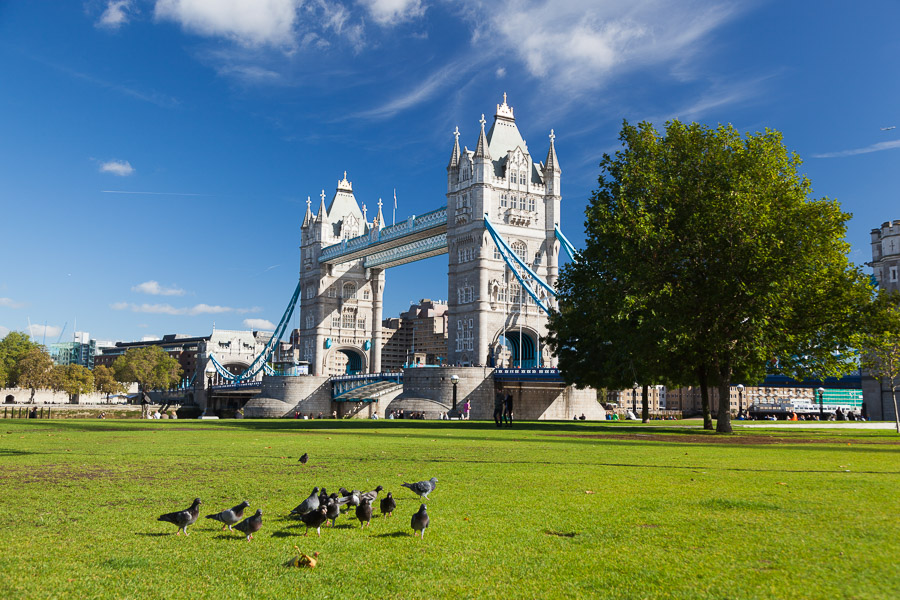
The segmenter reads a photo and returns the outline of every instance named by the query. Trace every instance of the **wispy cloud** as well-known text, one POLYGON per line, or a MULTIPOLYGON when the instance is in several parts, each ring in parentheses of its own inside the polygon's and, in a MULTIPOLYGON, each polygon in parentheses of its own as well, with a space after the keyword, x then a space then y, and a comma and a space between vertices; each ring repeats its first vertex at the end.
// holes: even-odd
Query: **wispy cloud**
POLYGON ((5 337, 9 334, 10 330, 10 329, 3 326, 0 326, 0 338, 4 338, 5 337))
POLYGON ((293 44, 297 13, 301 0, 230 0, 226 2, 219 2, 208 0, 157 0, 154 11, 155 19, 177 22, 186 30, 206 36, 218 36, 228 38, 245 45, 258 45, 289 46, 293 44))
POLYGON ((13 299, 6 297, 0 297, 0 307, 17 309, 25 307, 25 303, 14 301, 13 299))
POLYGON ((61 327, 55 326, 50 326, 35 324, 30 324, 25 331, 34 339, 49 337, 54 341, 57 336, 59 336, 62 330, 61 327))
POLYGON ((169 287, 161 286, 156 280, 150 280, 134 286, 130 289, 133 291, 152 295, 171 296, 181 296, 185 294, 185 290, 175 287, 169 287))
POLYGON ((130 97, 153 104, 162 108, 172 108, 177 107, 180 103, 176 98, 159 92, 142 90, 126 86, 95 77, 95 76, 85 73, 32 56, 31 58, 37 62, 58 70, 70 76, 118 93, 130 97))
POLYGON ((190 307, 175 307, 169 304, 137 304, 125 302, 120 302, 109 305, 113 310, 128 310, 132 312, 139 313, 194 316, 204 314, 213 314, 232 313, 243 314, 261 311, 261 307, 245 308, 236 308, 216 305, 200 304, 190 307))
POLYGON ((275 324, 268 320, 264 319, 243 319, 243 325, 248 328, 254 330, 269 330, 271 331, 275 329, 275 324))
POLYGON ((393 26, 421 16, 425 14, 425 8, 420 0, 358 0, 359 3, 366 8, 374 21, 380 25, 385 26, 393 26))
POLYGON ((115 160, 114 160, 101 163, 99 170, 105 173, 111 173, 118 176, 127 176, 132 175, 135 171, 129 161, 115 160))
POLYGON ((131 13, 135 10, 132 5, 132 0, 108 0, 106 8, 96 23, 97 27, 109 29, 118 29, 123 25, 129 22, 131 13))
POLYGON ((900 148, 900 140, 889 141, 877 143, 866 147, 826 153, 817 154, 813 154, 811 158, 834 158, 851 156, 893 149, 900 148))

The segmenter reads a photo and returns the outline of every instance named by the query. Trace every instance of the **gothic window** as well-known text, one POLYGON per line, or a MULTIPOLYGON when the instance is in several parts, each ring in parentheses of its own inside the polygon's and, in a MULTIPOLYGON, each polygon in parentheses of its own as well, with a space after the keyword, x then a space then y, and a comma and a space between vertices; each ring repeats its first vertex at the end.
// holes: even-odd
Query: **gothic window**
POLYGON ((307 315, 306 316, 306 328, 308 329, 313 327, 314 325, 314 319, 313 315, 309 314, 307 315))
POLYGON ((342 298, 347 299, 356 298, 356 284, 349 282, 343 285, 342 290, 342 298))
POLYGON ((359 318, 357 321, 357 328, 363 330, 367 329, 366 328, 366 320, 364 316, 363 318, 359 318))
POLYGON ((535 210, 535 201, 534 197, 528 197, 527 201, 528 203, 528 210, 532 212, 536 211, 535 210))
POLYGON ((527 262, 527 246, 524 242, 520 241, 515 241, 510 245, 512 250, 523 262, 527 262))
POLYGON ((520 304, 522 301, 522 290, 521 286, 517 283, 510 284, 510 302, 513 304, 520 304))
POLYGON ((519 173, 519 183, 523 185, 526 184, 526 173, 524 170, 519 173))
POLYGON ((355 314, 351 311, 345 311, 343 314, 342 324, 343 328, 352 329, 355 327, 355 314))
POLYGON ((500 204, 502 208, 507 208, 508 206, 508 196, 506 193, 502 193, 500 197, 500 204))
POLYGON ((498 302, 506 303, 508 299, 508 289, 506 284, 503 284, 498 287, 498 302))
POLYGON ((890 267, 890 281, 893 282, 897 282, 898 280, 898 268, 896 267, 890 267))
POLYGON ((307 286, 306 291, 306 299, 312 299, 314 296, 314 290, 313 286, 307 286))
POLYGON ((368 288, 364 288, 363 293, 363 299, 365 300, 369 300, 370 298, 370 293, 368 288))
POLYGON ((335 311, 332 315, 332 327, 335 328, 339 328, 341 325, 341 317, 339 313, 335 311))
POLYGON ((327 294, 329 298, 336 298, 336 289, 333 285, 328 288, 327 294))

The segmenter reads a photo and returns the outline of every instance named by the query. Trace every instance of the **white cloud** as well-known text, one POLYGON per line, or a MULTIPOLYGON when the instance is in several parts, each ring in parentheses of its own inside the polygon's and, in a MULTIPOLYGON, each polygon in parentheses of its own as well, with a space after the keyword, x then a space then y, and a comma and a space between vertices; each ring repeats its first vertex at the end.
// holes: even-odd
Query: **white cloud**
POLYGON ((175 287, 167 287, 161 286, 156 280, 150 280, 132 287, 131 290, 137 292, 153 295, 170 296, 181 296, 185 294, 185 290, 175 287))
POLYGON ((264 319, 246 319, 243 321, 243 325, 248 328, 254 330, 263 330, 274 331, 275 325, 271 321, 264 319))
POLYGON ((866 147, 841 151, 811 155, 814 158, 829 158, 844 157, 875 152, 892 149, 900 148, 900 140, 889 141, 877 143, 866 147))
POLYGON ((0 326, 0 338, 4 338, 5 337, 9 334, 10 331, 11 330, 3 326, 0 326))
POLYGON ((244 314, 250 312, 257 312, 262 309, 258 307, 248 308, 236 308, 224 306, 203 304, 198 304, 191 307, 175 307, 169 304, 137 304, 125 302, 119 302, 109 305, 113 310, 129 310, 132 312, 140 313, 194 316, 204 314, 210 314, 233 313, 244 314))
POLYGON ((59 336, 62 330, 57 326, 48 326, 36 324, 31 324, 26 329, 26 333, 36 340, 47 337, 51 338, 51 342, 54 342, 56 337, 59 336))
POLYGON ((288 46, 292 45, 297 16, 297 10, 303 0, 156 0, 154 14, 157 19, 177 22, 184 28, 202 35, 227 37, 245 45, 261 45, 288 46))
POLYGON ((497 78, 501 78, 505 77, 506 73, 506 68, 504 67, 500 67, 498 68, 497 68, 495 73, 497 78))
POLYGON ((379 24, 383 26, 392 26, 421 16, 425 13, 425 8, 422 4, 421 0, 358 0, 359 3, 366 8, 373 19, 379 24))
POLYGON ((113 160, 106 162, 100 164, 100 172, 104 172, 111 173, 118 176, 127 176, 132 175, 136 170, 131 166, 129 161, 113 160))
POLYGON ((108 0, 107 7, 100 17, 96 24, 98 27, 102 27, 110 29, 116 29, 129 22, 130 18, 129 13, 133 11, 132 0, 108 0))
POLYGON ((13 299, 5 297, 0 297, 0 307, 17 309, 22 308, 26 305, 23 303, 14 301, 13 299))

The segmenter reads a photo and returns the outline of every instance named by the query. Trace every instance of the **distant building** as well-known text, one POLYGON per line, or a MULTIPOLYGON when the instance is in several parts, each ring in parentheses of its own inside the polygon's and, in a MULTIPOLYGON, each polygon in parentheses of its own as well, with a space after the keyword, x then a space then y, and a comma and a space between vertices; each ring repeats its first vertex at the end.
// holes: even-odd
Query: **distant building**
POLYGON ((439 365, 447 362, 448 318, 448 306, 445 302, 422 299, 419 304, 413 305, 398 318, 391 318, 382 320, 382 368, 386 371, 399 371, 406 365, 439 365))
POLYGON ((872 262, 868 264, 873 268, 873 273, 881 289, 892 291, 900 291, 900 219, 883 223, 881 228, 871 230, 872 262))
POLYGON ((92 340, 88 332, 76 332, 71 342, 61 342, 49 344, 47 350, 56 365, 62 365, 77 364, 89 369, 93 369, 95 364, 95 356, 99 354, 105 349, 112 346, 111 342, 92 340))

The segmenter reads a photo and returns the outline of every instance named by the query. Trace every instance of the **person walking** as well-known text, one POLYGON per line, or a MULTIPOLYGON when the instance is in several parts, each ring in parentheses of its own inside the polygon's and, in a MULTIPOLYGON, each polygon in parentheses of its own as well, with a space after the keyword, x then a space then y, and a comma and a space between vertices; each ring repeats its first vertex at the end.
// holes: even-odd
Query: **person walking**
POLYGON ((505 400, 504 407, 504 414, 505 420, 508 426, 512 426, 513 408, 513 397, 511 393, 508 393, 505 400))
POLYGON ((463 409, 462 413, 464 421, 465 420, 469 420, 469 414, 471 406, 470 407, 470 403, 467 399, 463 405, 463 409))
POLYGON ((504 406, 504 398, 502 392, 498 390, 495 395, 493 418, 497 427, 501 427, 502 423, 504 406))

